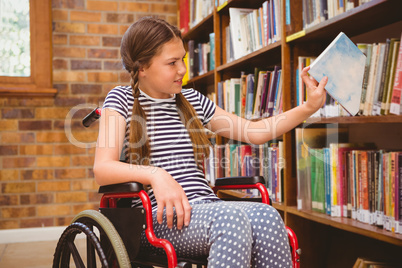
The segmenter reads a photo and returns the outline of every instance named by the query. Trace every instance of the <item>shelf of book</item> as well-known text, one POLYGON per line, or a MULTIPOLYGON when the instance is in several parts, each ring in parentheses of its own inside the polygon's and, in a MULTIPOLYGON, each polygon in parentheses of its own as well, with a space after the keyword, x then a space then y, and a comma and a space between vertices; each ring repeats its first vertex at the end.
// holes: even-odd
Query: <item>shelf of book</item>
MULTIPOLYGON (((215 34, 215 69, 190 80, 186 86, 196 86, 199 91, 203 87, 208 87, 207 93, 218 93, 218 84, 233 78, 239 78, 241 72, 252 74, 256 67, 267 70, 276 65, 281 66, 283 82, 282 96, 283 102, 283 112, 296 106, 296 71, 299 56, 318 56, 341 31, 348 35, 353 42, 362 42, 366 43, 385 42, 387 38, 400 38, 402 18, 399 13, 402 8, 402 1, 390 0, 364 0, 342 1, 348 5, 354 4, 355 8, 347 8, 342 12, 317 24, 310 24, 308 28, 303 28, 303 3, 322 2, 321 0, 278 0, 281 5, 281 39, 231 61, 227 60, 229 45, 227 30, 230 23, 230 8, 247 8, 258 9, 267 1, 263 0, 217 0, 213 13, 191 29, 184 35, 186 39, 205 40, 212 30, 215 34), (286 9, 290 4, 290 13, 286 9)), ((402 235, 365 223, 349 218, 333 217, 310 210, 298 210, 296 206, 298 201, 297 190, 296 148, 295 131, 291 131, 283 135, 283 155, 286 165, 283 174, 283 203, 273 203, 274 207, 279 210, 285 221, 298 235, 303 253, 301 261, 302 267, 352 267, 356 259, 367 252, 382 259, 402 259, 395 254, 402 246, 402 235), (340 258, 336 253, 343 254, 344 258, 340 258), (380 246, 381 250, 374 249, 380 246), (346 239, 346 243, 341 239, 346 239)), ((344 116, 311 118, 299 127, 307 126, 315 128, 337 125, 348 130, 350 142, 375 142, 380 149, 393 150, 401 149, 400 135, 402 127, 402 115, 386 115, 384 116, 344 116)), ((215 139, 218 145, 228 141, 217 136, 215 139)), ((227 191, 225 195, 239 195, 227 191)), ((334 3, 339 1, 327 0, 334 3)))
POLYGON ((268 62, 273 62, 280 63, 281 43, 280 41, 270 44, 258 50, 244 56, 238 59, 221 65, 216 68, 217 72, 230 71, 228 72, 239 71, 243 71, 246 69, 253 68, 256 66, 263 66, 268 64, 266 59, 268 58, 271 60, 268 62))
MULTIPOLYGON (((363 4, 315 25, 305 29, 303 29, 302 16, 291 16, 297 21, 292 21, 292 26, 288 26, 287 36, 286 38, 287 42, 308 42, 321 39, 322 40, 330 40, 342 30, 349 36, 354 36, 369 31, 373 30, 400 20, 400 11, 402 8, 402 2, 398 1, 380 0, 372 0, 369 2, 363 4), (399 4, 399 7, 394 6, 399 4)), ((291 12, 302 14, 302 6, 301 1, 293 1, 291 7, 291 12)))
POLYGON ((327 225, 343 230, 362 235, 379 240, 398 246, 402 246, 402 234, 398 234, 384 230, 376 226, 360 222, 349 218, 337 217, 332 217, 325 214, 311 211, 303 210, 299 210, 294 206, 286 206, 286 212, 299 216, 312 221, 327 225))

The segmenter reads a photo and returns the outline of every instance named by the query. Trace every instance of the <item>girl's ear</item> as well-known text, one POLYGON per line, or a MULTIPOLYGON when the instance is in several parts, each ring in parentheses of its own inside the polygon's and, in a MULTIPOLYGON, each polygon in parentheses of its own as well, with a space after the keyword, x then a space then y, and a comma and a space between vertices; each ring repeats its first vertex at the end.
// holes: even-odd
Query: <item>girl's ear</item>
POLYGON ((140 77, 144 77, 146 73, 146 69, 144 67, 140 67, 138 70, 138 74, 140 77))

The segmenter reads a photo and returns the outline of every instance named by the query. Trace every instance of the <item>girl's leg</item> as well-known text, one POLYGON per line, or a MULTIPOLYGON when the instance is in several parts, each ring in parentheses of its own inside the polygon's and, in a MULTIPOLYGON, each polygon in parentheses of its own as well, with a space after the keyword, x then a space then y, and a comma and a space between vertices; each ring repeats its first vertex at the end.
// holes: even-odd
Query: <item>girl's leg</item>
POLYGON ((227 202, 244 210, 250 220, 253 238, 252 255, 252 259, 253 267, 259 267, 263 268, 272 267, 285 267, 287 268, 292 267, 291 255, 288 241, 288 237, 286 229, 280 215, 275 208, 263 203, 245 202, 227 202))
MULTIPOLYGON (((246 268, 250 267, 252 240, 251 226, 248 217, 242 209, 226 202, 219 201, 201 204, 193 204, 190 225, 179 230, 175 227, 168 230, 165 217, 163 224, 159 225, 156 220, 156 213, 154 216, 154 232, 157 237, 166 239, 171 242, 175 249, 178 256, 187 257, 208 256, 208 268, 221 267, 231 268, 230 267, 246 268)), ((144 234, 142 238, 143 245, 141 250, 156 250, 147 241, 144 234)), ((161 253, 160 249, 155 251, 161 253)))

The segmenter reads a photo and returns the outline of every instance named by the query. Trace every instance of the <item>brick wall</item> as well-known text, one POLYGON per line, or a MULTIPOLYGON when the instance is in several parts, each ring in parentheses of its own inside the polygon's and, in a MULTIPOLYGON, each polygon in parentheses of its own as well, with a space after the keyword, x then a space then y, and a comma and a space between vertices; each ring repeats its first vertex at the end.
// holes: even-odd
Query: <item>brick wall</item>
POLYGON ((176 0, 143 1, 133 0, 52 0, 53 28, 53 78, 54 88, 58 89, 58 95, 50 98, 0 98, 0 229, 67 225, 74 215, 85 209, 97 209, 100 196, 96 193, 98 188, 93 178, 92 167, 94 159, 94 143, 97 137, 97 123, 87 129, 81 126, 81 119, 95 105, 100 107, 107 92, 116 85, 129 83, 129 79, 121 66, 119 49, 121 36, 130 24, 143 16, 150 15, 165 19, 171 23, 176 24, 176 0))

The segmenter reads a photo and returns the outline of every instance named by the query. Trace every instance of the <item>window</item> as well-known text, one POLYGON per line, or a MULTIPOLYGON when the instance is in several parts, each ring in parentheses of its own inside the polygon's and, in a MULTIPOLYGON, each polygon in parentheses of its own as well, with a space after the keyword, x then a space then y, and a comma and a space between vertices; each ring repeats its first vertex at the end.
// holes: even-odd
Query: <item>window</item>
POLYGON ((43 0, 39 1, 35 0, 0 0, 2 11, 0 15, 2 23, 7 21, 15 24, 17 20, 12 18, 7 12, 7 6, 9 2, 16 6, 8 10, 15 11, 17 16, 29 11, 29 19, 20 19, 20 23, 12 29, 3 29, 8 27, 2 27, 2 31, 10 31, 15 30, 20 33, 12 33, 8 40, 3 40, 0 49, 0 54, 11 48, 13 55, 1 55, 3 62, 3 57, 8 57, 7 61, 11 61, 2 69, 0 69, 0 96, 43 96, 54 95, 58 91, 52 88, 52 37, 51 14, 51 0, 43 0), (16 40, 9 40, 19 34, 16 40), (29 44, 24 46, 24 41, 29 44), (30 34, 26 33, 29 29, 30 34))
POLYGON ((2 36, 2 42, 0 42, 0 66, 0 76, 21 76, 23 77, 30 76, 30 45, 29 0, 0 0, 0 36, 2 36))

